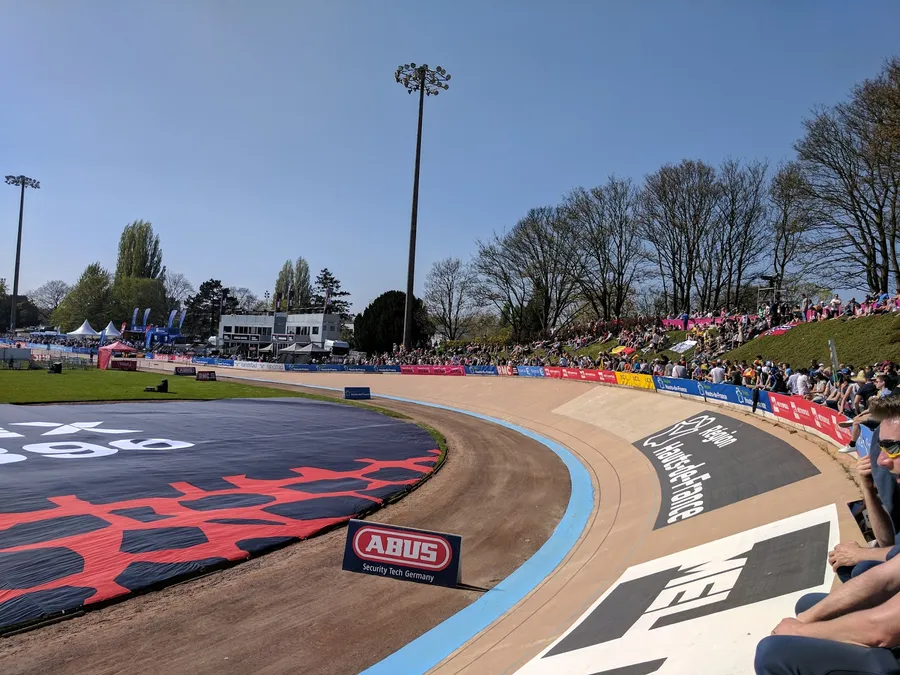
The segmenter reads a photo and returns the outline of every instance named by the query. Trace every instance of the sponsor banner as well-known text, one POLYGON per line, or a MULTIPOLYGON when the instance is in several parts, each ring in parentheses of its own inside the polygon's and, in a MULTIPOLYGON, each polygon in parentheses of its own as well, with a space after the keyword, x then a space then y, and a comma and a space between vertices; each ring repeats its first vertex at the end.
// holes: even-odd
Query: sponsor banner
POLYGON ((497 370, 499 375, 504 376, 517 376, 516 368, 511 366, 501 365, 502 366, 497 366, 497 370))
POLYGON ((790 330, 798 324, 795 323, 790 323, 775 327, 768 330, 763 333, 764 336, 777 336, 782 335, 790 330))
POLYGON ((764 390, 756 390, 742 386, 737 386, 723 383, 717 384, 701 381, 700 386, 707 400, 711 400, 745 406, 752 408, 753 404, 754 391, 756 391, 757 401, 757 409, 766 412, 772 412, 768 393, 764 390))
POLYGON ((196 376, 196 381, 216 381, 216 371, 197 371, 196 376))
POLYGON ((284 368, 286 371, 301 372, 318 372, 318 366, 311 364, 284 364, 284 368))
POLYGON ((818 474, 818 470, 804 455, 784 441, 744 422, 711 411, 707 411, 675 424, 666 430, 634 443, 654 466, 661 486, 662 498, 654 529, 658 529, 793 483, 818 474))
POLYGON ((346 365, 344 369, 346 372, 369 373, 374 373, 379 372, 374 365, 346 365))
POLYGON ((344 387, 344 400, 367 400, 371 399, 370 387, 344 387))
POLYGON ((837 510, 833 504, 656 559, 629 567, 562 636, 517 671, 517 675, 594 675, 668 673, 751 673, 756 646, 762 636, 768 635, 783 617, 792 616, 795 603, 806 593, 830 592, 835 574, 825 562, 828 553, 839 541, 837 510), (698 645, 703 645, 702 665, 698 666, 698 645))
POLYGON ((192 366, 176 366, 173 373, 177 376, 194 376, 198 373, 196 367, 192 366))
POLYGON ((545 366, 544 369, 545 373, 545 377, 557 379, 561 379, 563 376, 563 371, 562 367, 554 366, 545 366))
POLYGON ((351 519, 348 526, 342 569, 349 571, 438 586, 454 588, 459 584, 461 571, 460 559, 462 538, 456 535, 381 524, 351 519))
POLYGON ((653 376, 654 385, 657 391, 670 392, 685 395, 703 397, 703 390, 699 382, 693 380, 669 377, 653 376))
POLYGON ((317 369, 321 372, 342 372, 345 370, 345 366, 342 364, 320 364, 317 369))
POLYGON ((467 375, 496 376, 499 374, 496 366, 488 365, 478 365, 476 366, 465 366, 465 371, 467 375))
POLYGON ((401 373, 401 366, 397 365, 379 365, 375 367, 378 373, 401 373))
POLYGON ((137 361, 133 359, 112 359, 109 365, 110 369, 114 370, 131 371, 137 371, 137 361))
POLYGON ((252 361, 234 361, 234 367, 236 368, 256 370, 284 372, 284 364, 252 361))
POLYGON ((443 366, 421 365, 416 365, 410 366, 404 365, 400 367, 403 374, 428 375, 440 375, 461 376, 465 375, 465 366, 443 366))
POLYGON ((545 377, 543 366, 534 366, 520 365, 515 367, 519 377, 545 377))
POLYGON ((846 445, 851 439, 850 429, 839 428, 838 423, 848 418, 829 407, 816 404, 801 398, 774 393, 770 393, 769 396, 772 413, 778 418, 802 425, 812 430, 823 434, 834 441, 840 446, 846 445))
POLYGON ((561 368, 562 374, 562 379, 566 379, 581 380, 581 369, 564 367, 561 368))
POLYGON ((652 376, 644 374, 635 373, 615 372, 617 384, 638 388, 654 390, 654 385, 652 376))
MULTIPOLYGON (((857 453, 860 458, 868 456, 869 452, 870 452, 873 438, 873 431, 864 425, 860 425, 860 435, 856 443, 856 449, 857 453)), ((877 452, 881 452, 879 448, 877 452)))

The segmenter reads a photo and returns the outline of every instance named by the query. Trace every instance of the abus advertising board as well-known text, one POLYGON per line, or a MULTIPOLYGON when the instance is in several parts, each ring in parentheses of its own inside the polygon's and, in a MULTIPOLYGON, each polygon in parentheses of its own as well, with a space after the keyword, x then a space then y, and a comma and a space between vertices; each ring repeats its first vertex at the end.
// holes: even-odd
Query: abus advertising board
POLYGON ((198 373, 196 367, 192 366, 176 366, 173 373, 177 376, 194 376, 198 373))
POLYGON ((660 508, 654 529, 658 529, 793 483, 818 474, 818 470, 804 455, 785 442, 751 425, 712 411, 705 411, 633 444, 652 462, 657 473, 662 493, 660 508))
POLYGON ((460 581, 461 569, 460 563, 461 537, 456 535, 386 525, 351 519, 348 526, 342 569, 349 571, 420 583, 455 588, 460 581))

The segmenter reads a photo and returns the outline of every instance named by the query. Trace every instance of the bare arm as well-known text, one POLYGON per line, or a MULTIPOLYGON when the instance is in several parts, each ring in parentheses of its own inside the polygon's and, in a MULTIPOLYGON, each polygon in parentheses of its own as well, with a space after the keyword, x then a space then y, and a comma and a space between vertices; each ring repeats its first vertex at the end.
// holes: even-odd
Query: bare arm
POLYGON ((828 620, 877 606, 894 596, 900 588, 900 555, 852 579, 832 592, 819 603, 797 617, 802 623, 814 623, 828 620))
POLYGON ((830 620, 813 623, 796 622, 787 632, 800 636, 824 639, 870 647, 890 648, 900 645, 900 596, 895 596, 880 605, 866 610, 858 611, 830 620))

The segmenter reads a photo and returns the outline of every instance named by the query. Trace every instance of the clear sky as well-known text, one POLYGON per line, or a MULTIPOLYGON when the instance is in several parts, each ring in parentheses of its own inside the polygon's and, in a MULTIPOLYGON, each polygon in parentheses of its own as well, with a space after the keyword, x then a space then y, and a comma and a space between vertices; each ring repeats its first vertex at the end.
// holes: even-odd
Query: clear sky
MULTIPOLYGON (((475 239, 511 226, 531 207, 554 203, 573 186, 599 184, 611 173, 637 178, 686 156, 718 164, 724 157, 787 159, 811 108, 843 99, 855 82, 877 73, 885 58, 900 51, 900 1, 877 1, 550 1, 238 0, 38 0, 3 4, 0 13, 0 174, 23 173, 41 181, 41 190, 27 193, 21 286, 25 291, 55 277, 71 282, 95 259, 112 269, 121 227, 135 219, 150 220, 161 237, 166 265, 198 283, 211 277, 261 293, 272 288, 282 261, 303 254, 314 271, 326 266, 340 278, 358 310, 384 290, 405 288, 417 101, 392 80, 396 66, 410 61, 445 66, 452 75, 450 90, 426 102, 419 218, 417 293, 432 262, 442 256, 471 256, 475 239)), ((12 281, 18 194, 0 183, 0 276, 12 281)))

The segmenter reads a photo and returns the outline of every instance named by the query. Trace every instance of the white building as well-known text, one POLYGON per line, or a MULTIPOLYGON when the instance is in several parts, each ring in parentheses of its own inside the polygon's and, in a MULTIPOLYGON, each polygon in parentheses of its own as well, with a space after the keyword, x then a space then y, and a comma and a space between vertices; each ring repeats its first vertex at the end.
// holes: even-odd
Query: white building
POLYGON ((340 339, 341 325, 341 316, 334 314, 302 314, 269 313, 252 315, 248 314, 230 315, 223 315, 220 320, 218 334, 218 343, 226 348, 238 346, 248 346, 251 352, 272 344, 275 352, 293 343, 304 345, 310 343, 325 347, 325 340, 334 341, 340 339))

